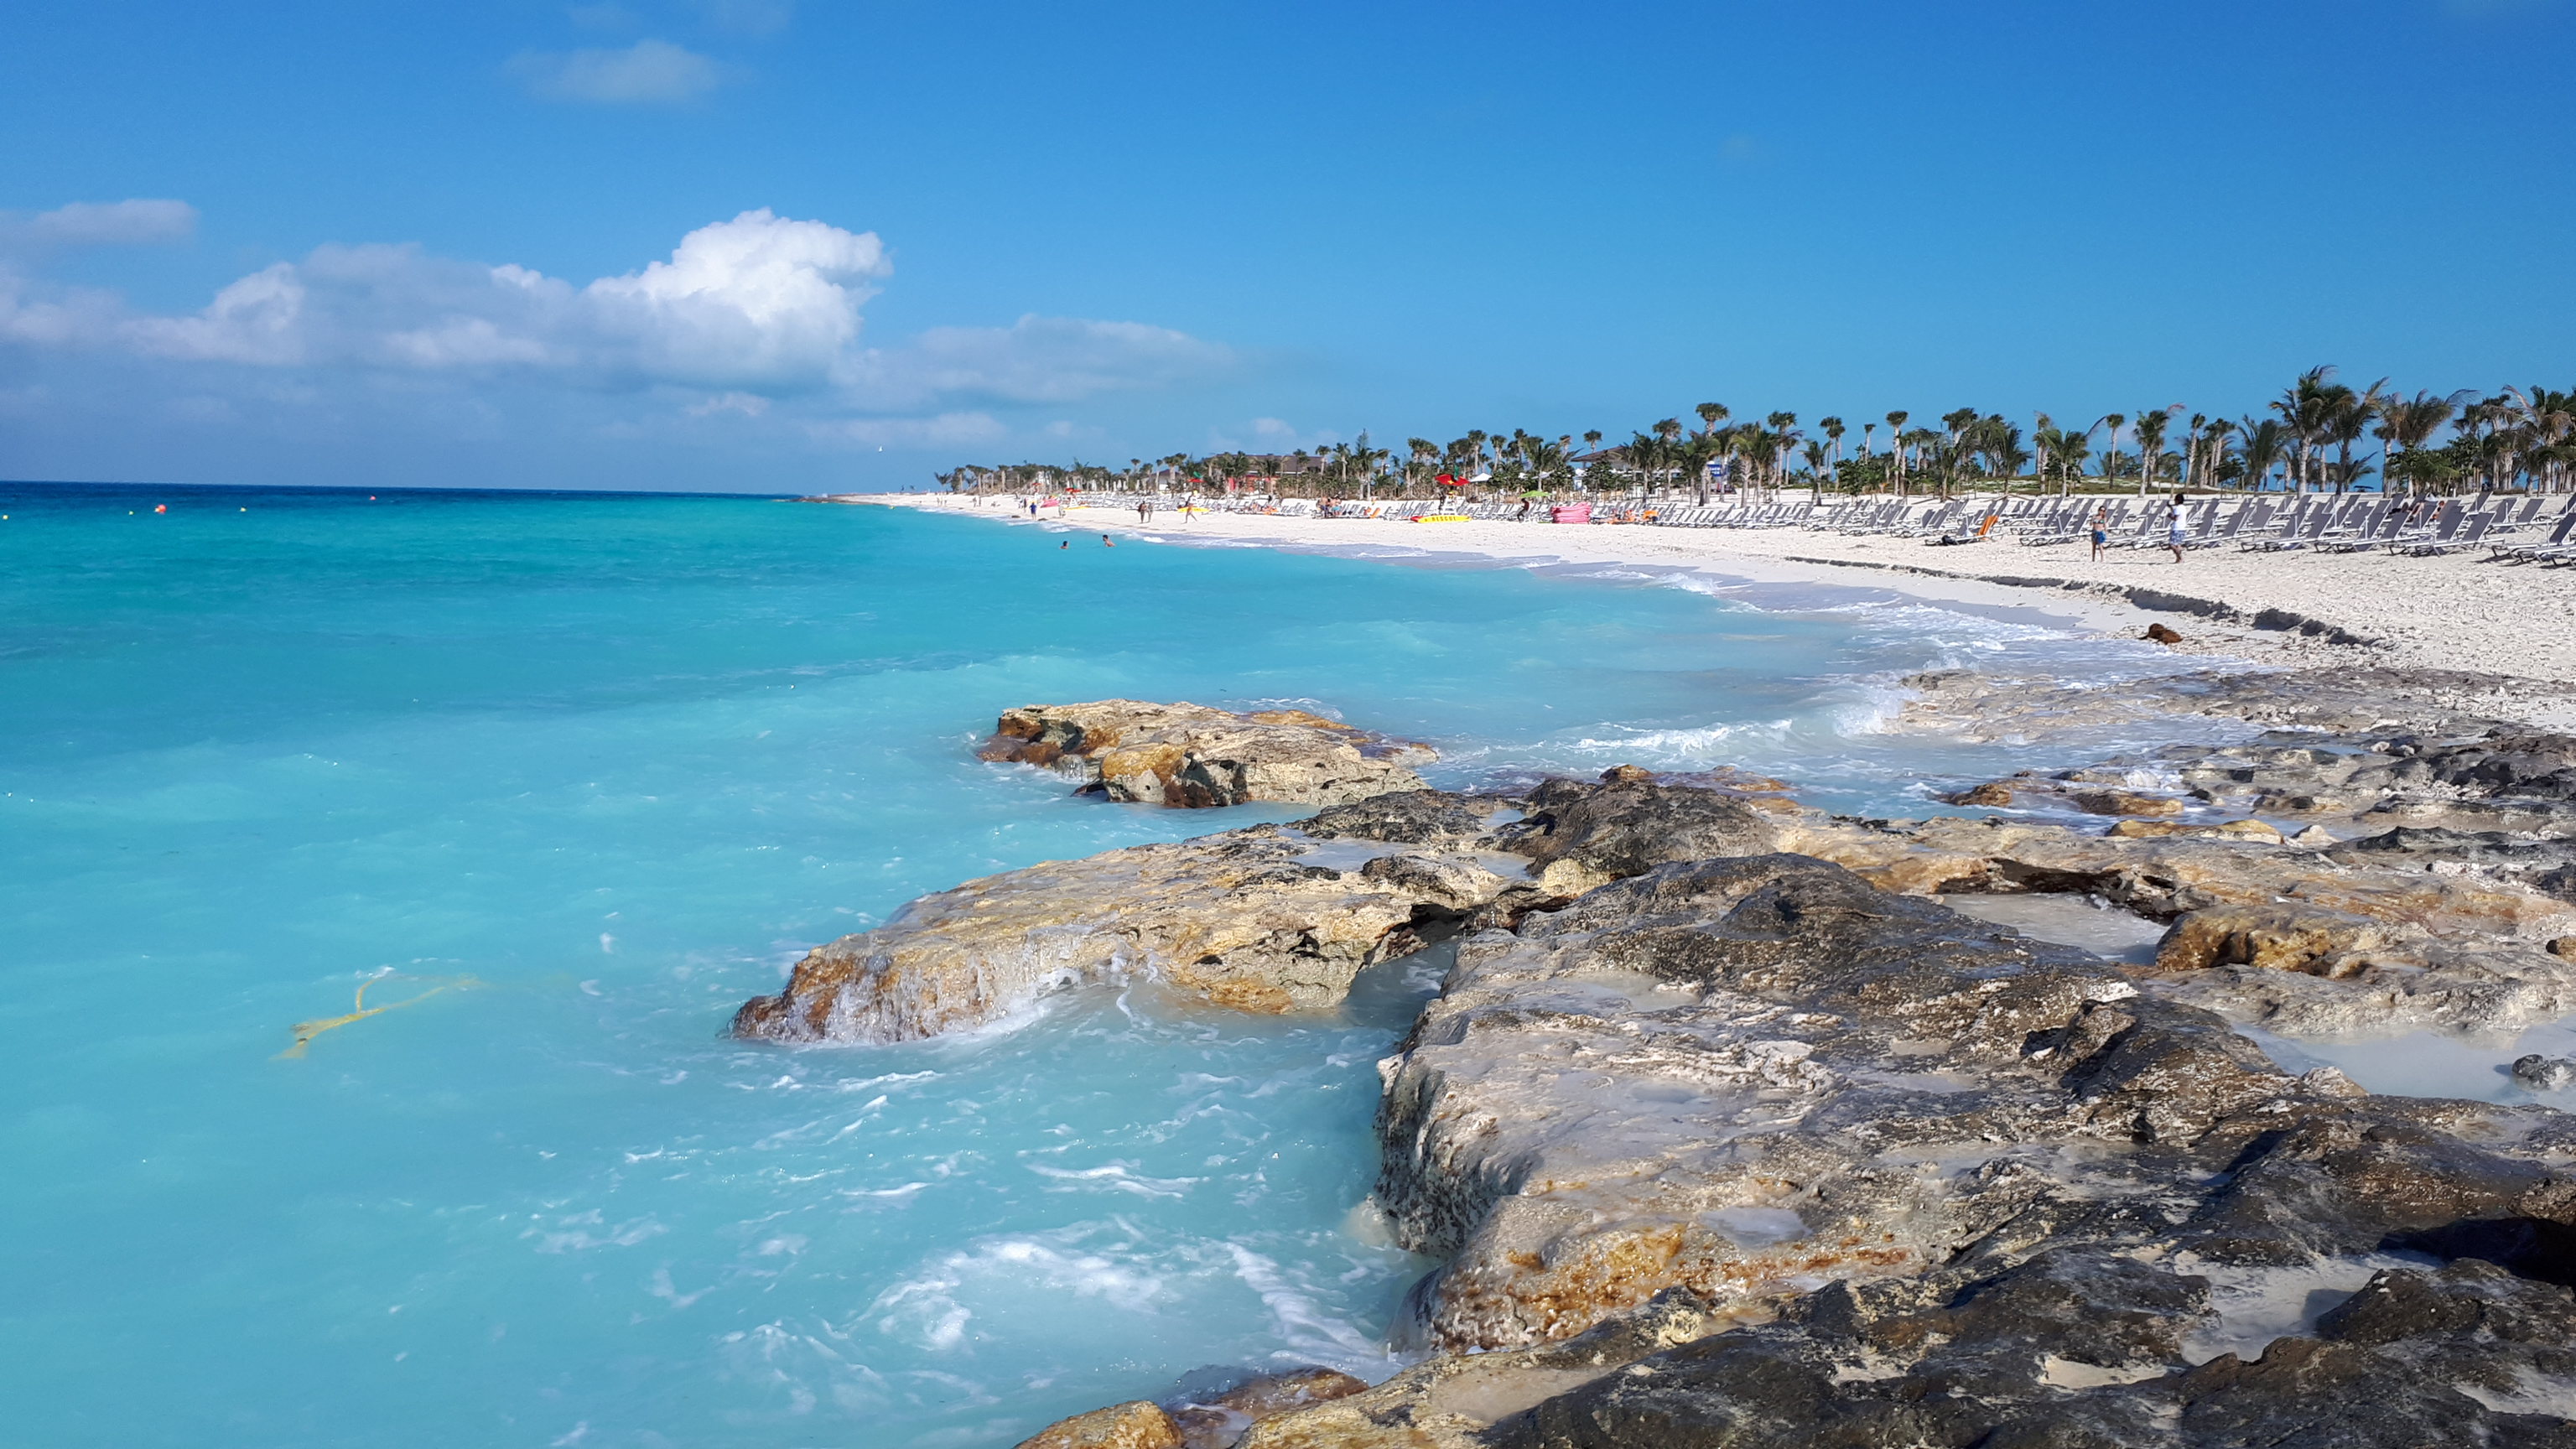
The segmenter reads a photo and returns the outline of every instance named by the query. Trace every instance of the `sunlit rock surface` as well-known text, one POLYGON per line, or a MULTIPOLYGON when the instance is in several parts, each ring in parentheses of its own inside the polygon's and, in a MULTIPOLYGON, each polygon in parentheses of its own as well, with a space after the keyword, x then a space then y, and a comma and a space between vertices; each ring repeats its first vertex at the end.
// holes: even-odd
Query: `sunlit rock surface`
MULTIPOLYGON (((1404 850, 1422 880, 1471 867, 1497 880, 1440 897, 1458 961, 1383 1073, 1377 1205, 1403 1242, 1441 1265, 1411 1294, 1398 1336, 1433 1355, 1378 1386, 1247 1425, 1245 1449, 1321 1446, 2222 1445, 2576 1445, 2576 1118, 2541 1106, 2371 1095, 2331 1067, 2294 1076, 2233 1027, 2365 1037, 2422 1028, 2476 1038, 2576 1011, 2576 742, 2472 714, 2502 697, 2476 678, 2411 678, 2392 705, 2328 681, 2195 675, 2177 686, 2240 718, 2301 726, 2238 744, 2179 746, 1984 792, 1992 818, 1837 819, 1761 787, 1706 788, 1614 769, 1600 783, 1550 781, 1508 801, 1408 790, 1329 810, 1294 831, 1388 876, 1374 849, 1404 850), (2103 956, 1960 915, 1931 898, 2059 897, 2166 924, 2150 955, 2103 956)), ((2532 1055, 2515 1068, 2545 1087, 2566 1063, 2532 1055)))
POLYGON ((1300 709, 1236 713, 1192 704, 1109 700, 1084 703, 1026 706, 1005 711, 978 755, 988 761, 1026 763, 1053 768, 1114 800, 1177 807, 1218 807, 1258 801, 1330 805, 1423 786, 1410 767, 1438 758, 1428 745, 1388 738, 1300 709))
MULTIPOLYGON (((1337 1005, 1360 969, 1449 934, 1473 911, 1541 898, 1510 857, 1310 836, 1291 828, 1263 825, 1182 842, 1141 846, 996 875, 915 900, 881 927, 828 942, 798 962, 783 993, 746 1002, 733 1021, 735 1035, 785 1042, 889 1043, 987 1024, 1055 988, 1148 976, 1212 1004, 1266 1013, 1337 1005)), ((1498 801, 1459 803, 1461 818, 1499 809, 1498 801)))

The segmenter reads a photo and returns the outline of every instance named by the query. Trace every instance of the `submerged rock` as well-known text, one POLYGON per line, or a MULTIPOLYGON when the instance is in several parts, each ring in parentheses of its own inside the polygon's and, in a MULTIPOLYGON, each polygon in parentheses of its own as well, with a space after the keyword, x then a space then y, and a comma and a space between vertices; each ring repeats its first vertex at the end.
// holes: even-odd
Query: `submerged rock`
POLYGON ((2541 1090, 2561 1090, 2576 1082, 2576 1062, 2565 1058, 2553 1058, 2535 1053, 2520 1057, 2513 1062, 2510 1073, 2515 1081, 2525 1086, 2541 1090))
POLYGON ((1005 711, 978 756, 988 761, 1025 763, 1051 767, 1118 801, 1181 807, 1219 807, 1259 801, 1330 805, 1423 786, 1410 767, 1437 759, 1430 746, 1373 734, 1303 710, 1237 713, 1196 705, 1107 700, 1075 704, 1027 706, 1005 711))

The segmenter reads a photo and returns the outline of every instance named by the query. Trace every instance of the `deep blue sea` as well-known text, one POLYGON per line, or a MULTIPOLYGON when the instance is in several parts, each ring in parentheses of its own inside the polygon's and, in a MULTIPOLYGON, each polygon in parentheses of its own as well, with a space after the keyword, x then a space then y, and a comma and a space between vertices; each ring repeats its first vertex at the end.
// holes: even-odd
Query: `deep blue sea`
POLYGON ((1922 814, 1925 786, 2034 761, 1878 732, 1901 672, 1978 661, 2143 668, 2144 652, 1859 591, 1756 589, 1129 542, 900 511, 721 497, 14 487, 0 497, 0 1153, 0 1442, 63 1449, 535 1446, 1006 1446, 1062 1413, 1163 1391, 1194 1367, 1321 1362, 1382 1376, 1389 1316, 1422 1264, 1386 1246, 1369 1217, 1375 1063, 1405 1025, 1422 973, 1385 972, 1341 1015, 1270 1020, 1176 1006, 1145 987, 1067 996, 1013 1029, 929 1045, 790 1051, 728 1042, 725 1021, 810 945, 878 921, 911 896, 1001 869, 1301 812, 1172 812, 1072 798, 1058 777, 975 762, 969 749, 1006 705, 1120 695, 1241 707, 1290 702, 1441 745, 1443 785, 1642 765, 1740 764, 1789 775, 1833 807, 1922 814), (288 1056, 294 1024, 352 1014, 362 983, 373 1008, 288 1056))

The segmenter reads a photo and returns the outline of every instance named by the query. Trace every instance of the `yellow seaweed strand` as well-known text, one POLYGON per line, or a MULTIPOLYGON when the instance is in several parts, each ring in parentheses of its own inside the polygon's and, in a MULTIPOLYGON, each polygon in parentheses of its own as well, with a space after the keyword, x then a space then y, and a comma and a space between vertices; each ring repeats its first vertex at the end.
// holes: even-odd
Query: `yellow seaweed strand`
POLYGON ((466 989, 482 984, 471 976, 443 980, 436 978, 401 978, 436 981, 429 989, 411 998, 370 1008, 365 1003, 366 994, 373 985, 396 977, 396 973, 386 973, 368 978, 357 987, 350 1014, 296 1023, 291 1029, 295 1041, 275 1059, 302 1058, 313 1039, 324 1033, 380 1013, 416 1004, 445 991, 466 989))

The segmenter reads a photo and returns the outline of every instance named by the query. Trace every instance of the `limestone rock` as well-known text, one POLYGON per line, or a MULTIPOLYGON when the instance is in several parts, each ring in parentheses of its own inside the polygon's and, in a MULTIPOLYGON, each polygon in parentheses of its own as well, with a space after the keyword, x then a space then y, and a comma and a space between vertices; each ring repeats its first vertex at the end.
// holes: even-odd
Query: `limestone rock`
POLYGON ((2159 946, 2155 967, 2161 971, 2204 971, 2214 967, 2239 965, 2335 978, 2353 976, 2369 964, 2370 955, 2387 951, 2389 934, 2370 919, 2341 912, 2294 906, 2267 907, 2237 905, 2190 911, 2177 919, 2159 946))
POLYGON ((1768 1310, 1740 1316, 1720 1312, 1687 1289, 1668 1289, 1638 1309, 1616 1315, 1573 1339, 1521 1349, 1433 1357, 1364 1392, 1261 1422, 1242 1440, 1241 1449, 1488 1449, 1487 1431, 1537 1405, 1645 1357, 1746 1322, 1768 1320, 1768 1310))
POLYGON ((1324 1367, 1311 1367, 1251 1377, 1217 1392, 1195 1392, 1170 1408, 1172 1420, 1180 1429, 1187 1449, 1233 1449, 1254 1426, 1277 1417, 1367 1392, 1369 1385, 1353 1376, 1324 1367))
POLYGON ((791 1043, 886 1043, 989 1023, 1054 988, 1148 976, 1212 1004, 1263 1012, 1319 1009, 1338 1004, 1358 970, 1436 939, 1473 911, 1514 895, 1537 896, 1536 885, 1498 873, 1489 857, 1390 845, 1361 859, 1292 830, 1263 825, 1182 842, 1134 847, 984 878, 912 901, 883 926, 826 943, 798 962, 783 993, 746 1002, 732 1023, 735 1036, 791 1043))
POLYGON ((2237 820, 2203 823, 2123 819, 2113 824, 2107 833, 2114 838, 2141 839, 2192 837, 2236 840, 2264 844, 2281 844, 2286 839, 2277 827, 2261 820, 2237 820))
POLYGON ((1884 894, 1832 865, 1788 855, 1673 864, 1595 891, 1568 908, 1462 943, 1457 968, 1386 1073, 1379 1200, 1406 1246, 1448 1262, 1419 1298, 1427 1340, 1444 1349, 1512 1347, 1565 1336, 1677 1284, 1725 1305, 1758 1302, 1817 1278, 1919 1273, 1989 1226, 2008 1201, 1916 1164, 2037 1152, 2061 1183, 2089 1179, 2087 1142, 2188 1140, 2215 1118, 2298 1088, 2212 1016, 2146 999, 2107 962, 1968 920, 1928 901, 1884 894))
POLYGON ((1021 1442, 1017 1449, 1184 1449, 1179 1429, 1161 1407, 1149 1401, 1133 1401, 1063 1419, 1021 1442))
MULTIPOLYGON (((2576 1119, 2538 1109, 2367 1096, 2339 1077, 2290 1078, 2212 1015, 2140 995, 2109 966, 1875 890, 1820 862, 1778 857, 1669 865, 1527 922, 1517 937, 1476 937, 1387 1074, 1380 1199, 1408 1245, 1448 1261, 1414 1297, 1427 1343, 1443 1351, 1506 1350, 1568 1337, 1677 1286, 1742 1323, 1780 1310, 1790 1338, 1837 1334, 1819 1369, 1831 1403, 1876 1403, 1868 1384, 1921 1371, 1924 1383, 1990 1358, 2003 1401, 2181 1374, 2216 1353, 2269 1282, 2358 1289, 2398 1246, 2443 1257, 2492 1255, 2468 1226, 2528 1216, 2576 1227, 2576 1202, 2553 1165, 2576 1139, 2576 1119)), ((1769 1330, 1742 1329, 1727 1353, 1757 1351, 1769 1330)), ((1650 1434, 1597 1443, 1669 1443, 1650 1434)))
POLYGON ((2312 730, 2367 731, 2398 727, 2447 736, 2519 729, 2506 721, 2537 706, 2564 705, 2566 692, 2558 686, 2462 671, 2402 668, 2195 672, 2189 674, 2071 685, 2053 676, 2014 676, 1959 669, 1924 672, 1901 681, 1914 695, 1900 724, 1982 741, 2053 734, 2100 725, 2130 727, 2160 716, 2201 716, 2312 730))
POLYGON ((2367 1257, 2318 1260, 2304 1253, 2270 1268, 2200 1253, 2213 1235, 2186 1229, 2182 1248, 2111 1228, 2082 1228, 2067 1245, 2037 1255, 1974 1253, 1971 1265, 1902 1289, 1830 1286, 1791 1301, 1775 1323, 1715 1335, 1640 1359, 1497 1425, 1477 1441, 1488 1449, 1646 1449, 1650 1446, 1900 1445, 2153 1446, 2157 1449, 2229 1449, 2249 1445, 2309 1445, 2377 1449, 2466 1444, 2558 1449, 2575 1441, 2558 1389, 2576 1368, 2576 1306, 2566 1289, 2465 1254, 2435 1267, 2367 1257), (2258 1332, 2230 1331, 2226 1318, 2249 1308, 2246 1284, 2270 1284, 2332 1305, 2258 1332))
POLYGON ((1665 862, 1767 852, 1776 848, 1776 815, 1767 805, 1718 791, 1625 780, 1598 785, 1550 779, 1527 797, 1525 818, 1496 832, 1501 847, 1527 857, 1543 881, 1580 888, 1640 873, 1665 862))
POLYGON ((1256 801, 1330 805, 1423 786, 1410 767, 1437 759, 1430 746, 1383 737, 1301 710, 1237 713, 1191 704, 1107 700, 1076 704, 1027 706, 1005 711, 978 756, 988 761, 1027 763, 1053 768, 1116 800, 1179 807, 1221 807, 1256 801))

